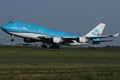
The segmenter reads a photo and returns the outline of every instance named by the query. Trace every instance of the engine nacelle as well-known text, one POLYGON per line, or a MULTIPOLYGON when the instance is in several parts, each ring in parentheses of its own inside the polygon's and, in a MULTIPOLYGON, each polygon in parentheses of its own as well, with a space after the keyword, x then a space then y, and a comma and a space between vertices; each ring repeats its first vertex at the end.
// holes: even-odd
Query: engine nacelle
POLYGON ((60 37, 53 37, 52 39, 53 43, 59 43, 63 41, 64 40, 60 37))
POLYGON ((89 41, 89 44, 96 44, 94 45, 99 44, 100 44, 100 41, 89 41))
POLYGON ((77 42, 83 43, 87 43, 88 41, 88 39, 84 37, 79 37, 78 39, 80 40, 77 42))
POLYGON ((24 42, 28 43, 37 42, 38 42, 38 40, 28 39, 29 38, 24 38, 24 42))

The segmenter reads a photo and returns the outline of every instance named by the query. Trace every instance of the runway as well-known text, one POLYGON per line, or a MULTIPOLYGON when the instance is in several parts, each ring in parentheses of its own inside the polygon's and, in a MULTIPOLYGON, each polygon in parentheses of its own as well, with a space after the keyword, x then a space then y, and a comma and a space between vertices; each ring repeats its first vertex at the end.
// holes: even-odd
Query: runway
POLYGON ((111 78, 112 79, 117 78, 115 79, 119 79, 120 77, 120 50, 119 48, 115 49, 89 49, 71 48, 53 49, 44 49, 37 47, 0 47, 0 79, 8 79, 11 77, 18 79, 20 78, 22 79, 26 78, 26 79, 30 78, 31 79, 40 79, 44 78, 45 80, 50 79, 54 79, 58 80, 59 78, 64 79, 70 78, 71 79, 76 78, 80 80, 80 79, 84 78, 84 80, 89 76, 90 78, 95 77, 97 77, 98 78, 93 80, 96 80, 101 79, 105 77, 106 77, 105 80, 108 78, 108 80, 111 78), (108 75, 109 77, 109 78, 107 77, 108 75), (112 77, 111 75, 112 73, 112 77))

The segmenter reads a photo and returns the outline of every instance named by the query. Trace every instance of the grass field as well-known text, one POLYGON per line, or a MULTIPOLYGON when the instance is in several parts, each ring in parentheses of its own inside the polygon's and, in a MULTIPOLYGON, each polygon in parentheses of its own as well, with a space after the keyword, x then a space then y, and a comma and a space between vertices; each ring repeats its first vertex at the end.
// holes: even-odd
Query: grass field
POLYGON ((36 47, 13 47, 7 46, 9 47, 0 47, 0 80, 120 80, 120 50, 119 48, 113 49, 90 49, 70 48, 52 49, 44 49, 36 47))

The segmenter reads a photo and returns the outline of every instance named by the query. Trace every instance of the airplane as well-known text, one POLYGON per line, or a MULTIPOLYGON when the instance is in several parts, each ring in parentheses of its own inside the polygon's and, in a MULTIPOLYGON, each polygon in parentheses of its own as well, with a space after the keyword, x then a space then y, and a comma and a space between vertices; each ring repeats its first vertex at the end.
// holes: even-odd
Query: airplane
POLYGON ((112 35, 102 36, 102 33, 105 27, 105 24, 103 23, 98 24, 97 26, 88 33, 86 35, 82 36, 77 35, 63 32, 61 32, 53 30, 40 26, 39 26, 32 24, 21 22, 15 21, 11 21, 1 26, 1 29, 7 33, 11 35, 11 41, 14 41, 13 37, 15 36, 23 38, 24 42, 30 43, 35 42, 42 42, 42 43, 41 47, 46 48, 49 46, 51 48, 60 48, 61 45, 78 46, 92 44, 90 45, 96 44, 100 44, 102 42, 109 42, 113 40, 103 40, 103 38, 115 37, 119 36, 119 33, 112 35))

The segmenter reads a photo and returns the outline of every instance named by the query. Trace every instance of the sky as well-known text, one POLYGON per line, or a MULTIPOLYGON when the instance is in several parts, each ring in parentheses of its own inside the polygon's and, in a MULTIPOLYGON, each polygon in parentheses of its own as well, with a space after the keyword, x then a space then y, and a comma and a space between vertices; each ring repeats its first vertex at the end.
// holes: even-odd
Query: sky
MULTIPOLYGON (((81 36, 86 34, 92 29, 100 23, 105 23, 106 25, 103 35, 111 34, 120 33, 120 0, 0 0, 0 25, 2 25, 10 21, 19 21, 34 24, 44 26, 47 28, 52 29, 59 31, 71 33, 76 34, 81 36)), ((0 31, 0 43, 10 43, 10 36, 1 30, 0 31)), ((109 38, 114 40, 114 42, 103 43, 105 44, 103 45, 120 45, 120 37, 116 38, 109 38)), ((15 38, 15 42, 17 43, 21 43, 24 41, 20 38, 15 38)))

